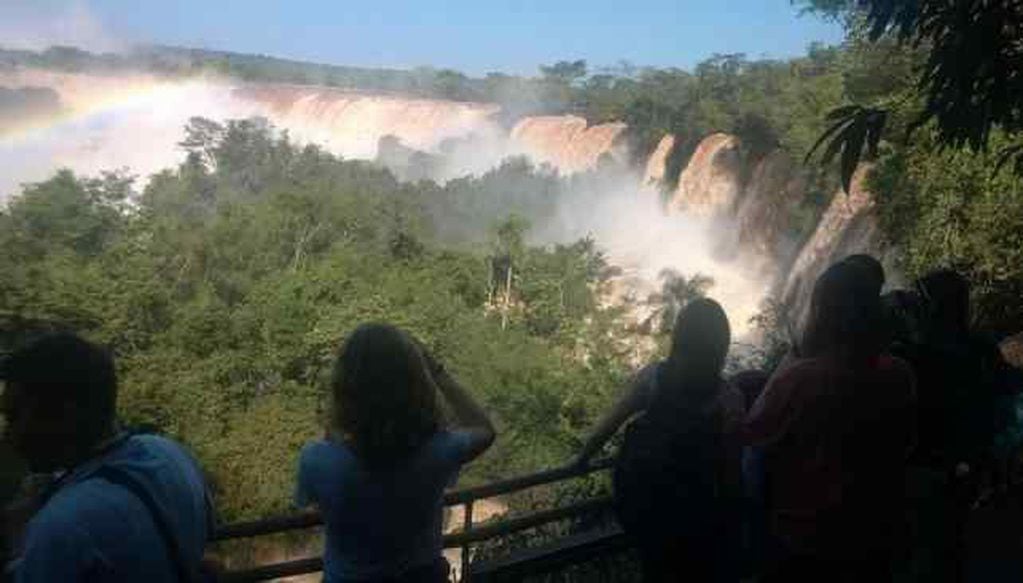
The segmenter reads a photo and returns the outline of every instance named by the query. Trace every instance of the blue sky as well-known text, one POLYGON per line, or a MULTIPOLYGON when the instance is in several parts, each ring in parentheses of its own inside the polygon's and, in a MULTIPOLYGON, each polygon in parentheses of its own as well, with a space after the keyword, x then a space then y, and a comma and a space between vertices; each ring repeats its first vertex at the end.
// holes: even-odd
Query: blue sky
POLYGON ((783 57, 801 54, 812 41, 835 43, 843 36, 839 25, 800 15, 788 0, 617 0, 525 0, 514 2, 495 0, 411 1, 389 0, 163 0, 0 0, 0 45, 33 46, 62 40, 95 49, 107 49, 141 41, 257 53, 327 63, 404 68, 425 65, 453 68, 477 75, 490 71, 525 74, 535 73, 538 65, 564 59, 586 59, 592 66, 613 65, 623 60, 639 65, 690 67, 713 53, 741 52, 753 57, 783 57))

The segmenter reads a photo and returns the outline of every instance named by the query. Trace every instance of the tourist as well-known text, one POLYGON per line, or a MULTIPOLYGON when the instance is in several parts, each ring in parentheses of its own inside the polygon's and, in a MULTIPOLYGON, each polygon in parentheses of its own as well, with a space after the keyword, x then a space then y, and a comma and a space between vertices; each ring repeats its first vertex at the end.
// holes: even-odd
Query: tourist
POLYGON ((8 527, 15 533, 15 558, 8 567, 8 576, 18 582, 170 582, 195 581, 199 577, 204 548, 211 530, 211 510, 202 473, 194 459, 173 441, 153 435, 130 435, 119 430, 115 418, 117 384, 113 360, 108 352, 74 335, 63 333, 46 336, 11 355, 0 372, 3 381, 2 410, 7 422, 4 439, 38 477, 51 477, 46 486, 19 505, 25 525, 8 513, 8 527))
POLYGON ((745 437, 750 444, 761 448, 764 456, 771 530, 780 545, 781 553, 765 577, 769 581, 836 580, 883 581, 891 577, 893 553, 902 541, 905 461, 914 441, 914 378, 908 364, 884 353, 885 328, 876 281, 862 277, 862 270, 843 261, 827 269, 814 286, 806 335, 812 339, 810 356, 796 358, 777 370, 745 420, 745 437))
POLYGON ((958 464, 976 465, 984 463, 991 453, 996 437, 1012 423, 1014 415, 1005 413, 1006 396, 1014 395, 1021 389, 1014 377, 1019 373, 1006 363, 997 343, 969 329, 969 285, 961 275, 951 270, 937 270, 926 275, 915 283, 922 305, 921 341, 907 350, 906 355, 919 378, 920 417, 920 461, 937 466, 952 467, 958 464))
POLYGON ((930 581, 956 581, 961 579, 965 552, 965 525, 972 506, 982 497, 994 492, 1009 479, 1007 469, 1018 445, 1015 395, 1023 384, 1016 378, 1020 373, 1006 363, 996 343, 970 329, 969 286, 965 278, 953 270, 941 269, 929 273, 915 283, 915 295, 918 299, 918 333, 896 346, 896 351, 912 365, 918 380, 918 400, 919 445, 913 459, 912 487, 914 494, 915 547, 920 558, 914 561, 917 576, 930 581))
POLYGON ((626 420, 639 415, 628 427, 614 474, 615 499, 620 523, 639 547, 646 581, 738 581, 740 534, 739 517, 741 448, 737 436, 744 410, 742 394, 722 380, 721 375, 731 336, 726 316, 717 301, 699 298, 686 306, 676 319, 669 358, 642 369, 625 394, 587 441, 575 463, 582 466, 626 420))
POLYGON ((399 583, 440 583, 448 580, 449 566, 442 556, 443 493, 455 482, 460 468, 486 451, 495 439, 495 431, 484 410, 452 377, 443 366, 406 333, 390 325, 368 324, 358 327, 347 340, 336 361, 331 386, 333 401, 328 438, 308 444, 300 454, 295 501, 300 508, 315 506, 322 512, 326 527, 324 578, 325 582, 384 581, 399 583), (443 428, 437 394, 444 397, 454 417, 454 429, 443 428))
MULTIPOLYGON (((802 334, 797 334, 794 320, 783 317, 783 322, 790 346, 779 362, 777 369, 787 368, 796 358, 809 358, 815 356, 820 347, 812 323, 812 292, 809 312, 796 314, 802 327, 802 334)), ((850 280, 855 280, 865 293, 881 296, 880 295, 886 280, 885 270, 879 260, 868 254, 853 254, 832 265, 829 269, 841 266, 850 280)), ((891 334, 891 325, 885 319, 884 325, 877 328, 878 333, 891 334)))

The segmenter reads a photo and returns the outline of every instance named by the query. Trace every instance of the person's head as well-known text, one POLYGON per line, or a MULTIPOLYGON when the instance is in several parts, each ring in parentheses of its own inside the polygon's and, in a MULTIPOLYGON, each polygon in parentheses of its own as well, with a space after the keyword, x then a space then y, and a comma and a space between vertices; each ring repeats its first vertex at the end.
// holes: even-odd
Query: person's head
POLYGON ((817 279, 812 293, 809 318, 802 348, 805 356, 813 357, 831 355, 856 360, 876 355, 881 349, 887 333, 880 298, 875 280, 863 277, 863 269, 844 260, 831 266, 817 279))
POLYGON ((42 338, 15 352, 3 363, 0 375, 4 382, 2 409, 6 421, 4 438, 34 471, 50 471, 74 465, 114 432, 117 386, 114 364, 109 352, 70 333, 57 333, 42 338))
POLYGON ((363 462, 372 467, 384 467, 404 460, 420 448, 439 429, 439 414, 436 399, 436 387, 418 345, 408 334, 393 326, 385 324, 362 324, 348 337, 336 361, 332 381, 333 405, 333 423, 363 462))
POLYGON ((969 284, 963 276, 951 269, 940 269, 927 274, 915 282, 917 291, 922 301, 925 315, 925 325, 929 330, 961 334, 966 334, 969 326, 969 284))
POLYGON ((864 284, 869 286, 879 295, 885 283, 885 272, 883 267, 879 260, 868 254, 854 254, 845 258, 843 262, 859 272, 864 280, 864 284))
POLYGON ((699 298, 686 305, 677 317, 672 334, 670 353, 667 362, 669 383, 674 389, 688 393, 683 399, 698 401, 716 393, 731 340, 729 323, 726 315, 720 304, 710 298, 699 298))

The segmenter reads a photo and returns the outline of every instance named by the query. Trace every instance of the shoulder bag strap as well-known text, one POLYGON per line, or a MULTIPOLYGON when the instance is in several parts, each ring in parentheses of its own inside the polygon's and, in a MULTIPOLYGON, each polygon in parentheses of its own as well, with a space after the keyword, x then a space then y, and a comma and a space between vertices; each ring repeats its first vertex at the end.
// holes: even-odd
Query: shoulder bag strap
POLYGON ((96 471, 93 475, 123 488, 131 493, 145 505, 164 543, 178 580, 184 583, 196 583, 200 580, 194 570, 187 567, 183 553, 166 519, 148 490, 146 489, 127 473, 112 467, 106 466, 96 471))

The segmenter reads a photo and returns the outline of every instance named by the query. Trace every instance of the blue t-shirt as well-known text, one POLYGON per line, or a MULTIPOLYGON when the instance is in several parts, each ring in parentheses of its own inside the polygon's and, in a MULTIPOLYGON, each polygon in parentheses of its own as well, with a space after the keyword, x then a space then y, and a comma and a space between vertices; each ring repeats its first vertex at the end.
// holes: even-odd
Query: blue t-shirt
POLYGON ((397 576, 413 568, 429 565, 442 555, 443 495, 446 487, 453 485, 470 446, 469 434, 456 431, 441 431, 436 434, 408 461, 395 468, 372 472, 366 469, 346 444, 330 440, 320 440, 307 444, 300 455, 295 503, 299 508, 317 504, 323 515, 326 527, 326 547, 324 555, 324 579, 327 583, 397 576))
POLYGON ((85 581, 166 583, 177 582, 177 574, 170 560, 167 545, 158 530, 149 508, 132 492, 95 474, 102 467, 112 467, 128 475, 148 491, 177 540, 184 560, 194 567, 201 561, 210 528, 210 513, 205 483, 201 470, 192 457, 173 441, 153 435, 136 435, 128 438, 108 453, 77 468, 64 478, 60 488, 28 524, 23 550, 12 565, 17 583, 85 581))

